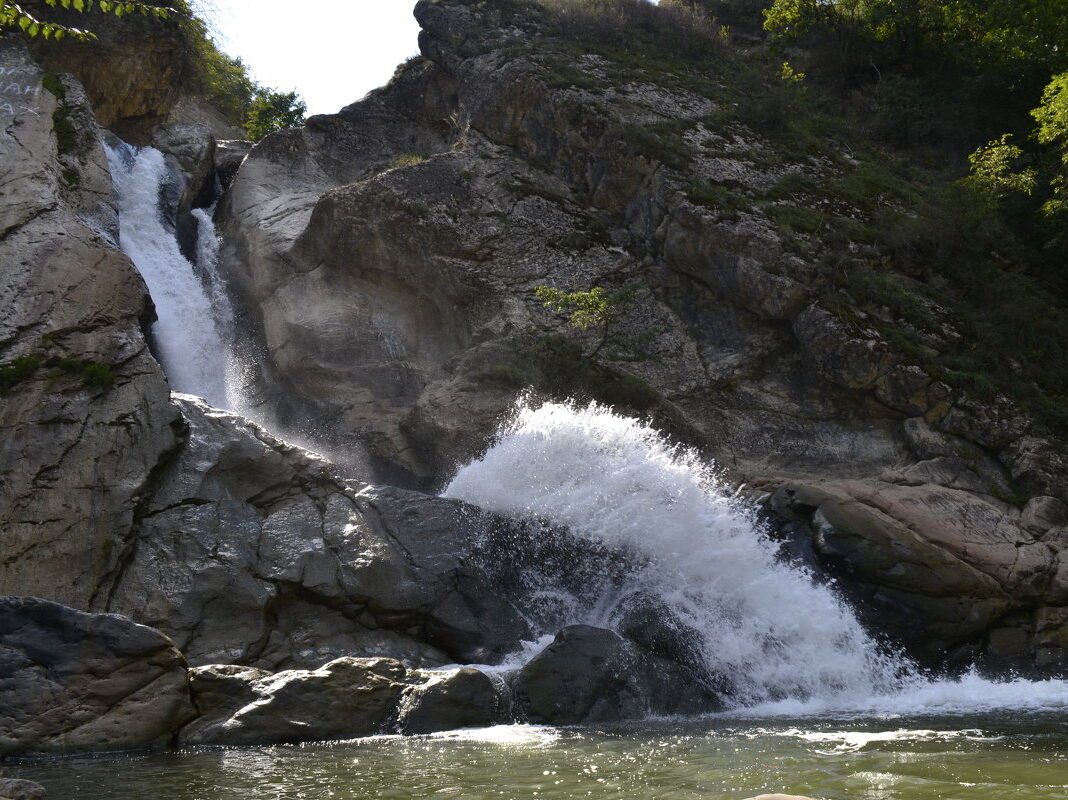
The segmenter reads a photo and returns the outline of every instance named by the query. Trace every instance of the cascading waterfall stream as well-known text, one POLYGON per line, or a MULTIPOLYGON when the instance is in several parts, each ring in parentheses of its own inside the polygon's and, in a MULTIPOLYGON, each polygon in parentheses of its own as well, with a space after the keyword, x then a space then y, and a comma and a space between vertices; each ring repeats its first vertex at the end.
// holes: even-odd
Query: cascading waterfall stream
MULTIPOLYGON (((629 589, 657 596, 683 622, 698 633, 706 670, 727 682, 729 704, 761 714, 800 714, 834 710, 878 710, 887 713, 908 713, 928 708, 971 709, 984 705, 1068 707, 1068 682, 1058 681, 993 683, 971 674, 958 681, 929 681, 904 657, 880 649, 830 587, 816 583, 804 569, 781 561, 750 507, 727 492, 714 470, 692 451, 671 446, 661 434, 635 420, 621 417, 598 405, 546 404, 536 408, 521 403, 513 420, 504 426, 496 444, 479 460, 461 469, 443 494, 513 517, 534 517, 568 528, 574 536, 641 554, 646 563, 637 568, 629 589)), ((569 621, 606 626, 610 610, 596 602, 569 621)))
POLYGON ((107 155, 118 202, 121 249, 131 258, 147 285, 159 318, 152 326, 153 341, 172 388, 200 396, 213 406, 238 410, 235 375, 236 363, 226 336, 233 324, 233 314, 217 269, 218 251, 215 230, 209 214, 202 210, 193 211, 198 223, 197 267, 182 254, 173 231, 167 228, 160 207, 160 193, 169 177, 163 154, 151 147, 135 148, 124 145, 107 146, 107 155))

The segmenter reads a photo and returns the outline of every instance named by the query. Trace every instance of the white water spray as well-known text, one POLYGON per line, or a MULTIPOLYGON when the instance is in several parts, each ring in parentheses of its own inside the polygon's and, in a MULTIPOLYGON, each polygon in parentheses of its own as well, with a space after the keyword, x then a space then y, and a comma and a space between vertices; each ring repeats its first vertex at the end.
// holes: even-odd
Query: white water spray
POLYGON ((173 231, 167 229, 160 210, 160 194, 169 173, 160 151, 148 147, 136 149, 125 146, 107 147, 107 154, 118 203, 121 248, 132 260, 148 286, 158 317, 152 328, 153 337, 165 372, 173 389, 203 397, 210 405, 234 409, 235 400, 229 387, 234 361, 224 334, 226 325, 232 325, 233 316, 216 269, 218 248, 211 219, 202 213, 198 218, 198 259, 205 276, 203 280, 181 252, 173 231))
MULTIPOLYGON (((650 562, 636 571, 631 589, 655 595, 700 636, 705 667, 728 682, 730 703, 738 708, 761 706, 764 713, 805 713, 868 708, 886 712, 895 707, 964 707, 971 703, 1019 706, 1021 684, 994 684, 971 675, 962 681, 928 682, 904 658, 880 651, 849 609, 828 586, 817 584, 805 570, 782 562, 749 506, 728 494, 711 467, 690 451, 672 446, 655 430, 596 405, 546 404, 536 409, 523 404, 484 457, 459 471, 444 493, 501 514, 539 518, 569 528, 573 535, 641 554, 650 562)), ((1068 706, 1068 683, 1048 680, 1034 685, 1045 705, 1068 706)), ((604 607, 591 607, 570 622, 605 625, 607 618, 604 607)))

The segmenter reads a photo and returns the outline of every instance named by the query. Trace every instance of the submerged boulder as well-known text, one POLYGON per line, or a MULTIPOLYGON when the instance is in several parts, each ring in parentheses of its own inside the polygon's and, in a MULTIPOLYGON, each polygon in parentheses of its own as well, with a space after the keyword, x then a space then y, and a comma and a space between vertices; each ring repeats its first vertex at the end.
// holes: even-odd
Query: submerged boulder
POLYGON ((182 745, 214 744, 239 745, 296 742, 355 737, 395 731, 408 734, 493 725, 510 720, 507 688, 473 667, 440 672, 411 671, 394 659, 340 658, 314 670, 290 670, 273 674, 257 669, 232 665, 212 665, 190 669, 191 694, 200 716, 182 729, 178 738, 182 745))
POLYGON ((700 633, 680 619, 663 599, 645 592, 638 592, 624 599, 613 612, 611 621, 614 629, 640 648, 653 655, 682 666, 696 675, 704 673, 703 643, 700 633))
POLYGON ((170 743, 174 731, 195 714, 189 698, 185 661, 169 639, 157 631, 117 615, 89 614, 36 598, 0 597, 0 756, 31 752, 53 752, 125 749, 170 743))
POLYGON ((716 710, 721 706, 718 698, 696 682, 677 665, 642 650, 613 631, 584 625, 574 625, 562 629, 551 644, 513 675, 511 683, 518 712, 531 722, 554 724, 596 723, 641 718, 651 715, 692 714, 716 710))

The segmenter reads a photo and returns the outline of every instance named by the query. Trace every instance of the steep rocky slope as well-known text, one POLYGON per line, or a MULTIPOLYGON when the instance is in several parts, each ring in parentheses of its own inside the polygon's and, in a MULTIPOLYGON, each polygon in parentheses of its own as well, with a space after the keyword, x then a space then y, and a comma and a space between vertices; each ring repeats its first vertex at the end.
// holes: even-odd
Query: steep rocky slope
MULTIPOLYGON (((1065 473, 1057 445, 1028 433, 1029 421, 1008 403, 991 407, 944 383, 884 334, 885 326, 866 312, 829 303, 825 276, 817 266, 820 238, 850 234, 781 223, 806 197, 788 193, 800 180, 828 185, 865 169, 842 145, 814 156, 789 151, 729 108, 719 90, 727 75, 701 82, 672 63, 614 61, 556 37, 537 3, 483 5, 445 0, 418 3, 422 56, 403 66, 390 85, 333 116, 311 118, 304 129, 269 137, 243 165, 222 209, 229 265, 263 359, 259 395, 288 424, 311 430, 326 449, 367 476, 424 488, 438 486, 457 465, 481 451, 520 390, 592 397, 644 415, 725 466, 733 480, 776 495, 775 508, 807 526, 820 562, 856 584, 898 634, 920 627, 930 656, 958 647, 962 659, 985 647, 1007 659, 1058 665, 1063 660, 1065 473), (539 284, 576 292, 598 286, 622 292, 612 338, 624 346, 597 350, 597 336, 578 333, 534 297, 539 284)), ((944 308, 939 326, 921 332, 930 349, 956 334, 944 308)))
POLYGON ((4 42, 2 55, 6 79, 25 87, 26 108, 1 116, 0 157, 6 178, 0 191, 0 246, 4 265, 0 286, 0 377, 0 483, 3 521, 0 554, 4 594, 39 594, 85 609, 98 602, 130 544, 133 522, 154 469, 177 442, 172 425, 178 420, 163 373, 149 351, 140 327, 152 314, 147 292, 131 262, 115 248, 116 224, 109 173, 98 130, 82 89, 72 78, 43 73, 19 46, 4 42))
MULTIPOLYGON (((729 101, 662 64, 618 62, 554 37, 543 13, 531 3, 481 4, 445 0, 417 4, 423 55, 404 65, 390 85, 338 113, 263 140, 242 163, 218 213, 224 258, 250 351, 260 355, 255 390, 266 417, 309 434, 342 468, 285 443, 253 424, 171 393, 141 330, 153 313, 143 282, 116 244, 115 212, 99 130, 78 81, 42 71, 21 48, 4 41, 0 64, 36 102, 1 116, 0 257, 0 593, 46 597, 83 610, 121 612, 170 636, 194 666, 222 662, 270 670, 317 667, 340 657, 394 656, 420 666, 497 659, 531 634, 512 584, 484 557, 497 532, 517 530, 461 505, 407 490, 438 488, 459 464, 482 451, 521 391, 595 398, 641 415, 714 459, 766 506, 796 550, 864 603, 872 623, 934 662, 985 657, 991 663, 1059 673, 1068 667, 1068 499, 1058 446, 1035 435, 1010 403, 986 407, 928 373, 864 309, 831 305, 814 255, 824 234, 781 225, 786 203, 769 195, 799 175, 818 183, 850 171, 850 154, 793 154, 725 107, 729 101), (608 344, 544 307, 533 292, 541 284, 572 291, 600 286, 618 295, 608 344), (367 488, 365 480, 396 483, 406 489, 367 488)), ((154 132, 174 149, 211 136, 170 126, 154 132)), ((591 640, 629 654, 634 646, 596 632, 591 640)), ((925 333, 934 349, 953 329, 925 333)))

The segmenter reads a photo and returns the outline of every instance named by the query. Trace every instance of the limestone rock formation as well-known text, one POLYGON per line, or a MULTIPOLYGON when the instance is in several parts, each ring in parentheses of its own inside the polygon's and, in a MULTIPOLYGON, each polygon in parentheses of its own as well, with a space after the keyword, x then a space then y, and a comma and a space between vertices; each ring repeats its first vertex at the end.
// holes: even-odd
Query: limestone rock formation
MULTIPOLYGON (((733 481, 771 493, 784 486, 850 486, 845 493, 900 497, 892 511, 878 503, 854 546, 824 535, 816 562, 826 569, 850 559, 849 580, 897 614, 896 631, 919 650, 950 646, 962 661, 992 646, 994 630, 1016 666, 1068 664, 1054 631, 1062 609, 1059 535, 1020 531, 1021 507, 1029 497, 1068 502, 1068 479, 1058 445, 1028 432, 1028 422, 1008 404, 985 406, 933 376, 880 333, 863 312, 845 314, 822 300, 816 242, 784 232, 765 205, 742 200, 803 175, 820 182, 838 174, 830 162, 781 154, 761 132, 737 120, 724 124, 714 101, 653 70, 622 79, 620 64, 556 46, 539 13, 443 0, 416 6, 422 55, 402 67, 388 86, 334 115, 313 117, 303 129, 267 137, 245 159, 221 208, 224 248, 250 349, 262 353, 257 395, 281 418, 297 424, 360 476, 424 489, 441 486, 457 465, 481 452, 519 393, 530 386, 541 396, 589 396, 639 414, 718 461, 733 481), (607 351, 534 298, 539 284, 575 291, 599 285, 623 297, 607 351), (963 596, 924 583, 931 571, 895 570, 884 555, 901 549, 950 569, 963 596), (695 180, 737 197, 730 209, 694 197, 695 180), (942 513, 974 514, 984 532, 977 535, 939 519, 942 513), (674 144, 650 131, 685 130, 674 144), (859 550, 884 552, 860 568, 859 550)), ((935 351, 955 335, 948 322, 925 340, 935 351)))
POLYGON ((485 663, 514 650, 531 632, 508 598, 494 591, 486 575, 471 558, 492 521, 459 503, 395 489, 349 486, 326 461, 276 439, 241 418, 209 408, 193 397, 174 396, 186 426, 180 447, 156 478, 155 491, 145 505, 129 555, 110 598, 109 610, 130 614, 172 636, 193 664, 240 663, 269 668, 316 667, 341 655, 402 657, 415 664, 437 665, 449 660, 485 663))
POLYGON ((47 18, 75 27, 92 29, 96 38, 90 41, 80 41, 70 37, 61 40, 37 41, 33 42, 33 54, 45 71, 56 74, 71 73, 84 85, 95 116, 99 124, 134 144, 149 144, 153 126, 166 121, 192 74, 188 46, 175 19, 165 21, 136 14, 128 14, 121 18, 103 14, 82 14, 56 6, 42 9, 47 18))
POLYGON ((164 153, 170 166, 178 175, 182 189, 178 204, 178 212, 187 212, 196 204, 202 206, 207 203, 197 201, 213 195, 216 169, 216 141, 210 129, 206 126, 186 123, 165 123, 155 127, 152 132, 152 146, 164 153))
POLYGON ((561 630, 550 645, 519 670, 511 680, 517 712, 531 722, 557 724, 595 723, 642 718, 651 715, 693 714, 717 710, 720 704, 715 695, 697 684, 675 664, 643 652, 614 631, 582 625, 573 625, 561 630))
MULTIPOLYGON (((944 662, 948 654, 962 662, 972 661, 984 650, 992 667, 1023 663, 1030 652, 1047 666, 1066 657, 1061 645, 1043 638, 1040 632, 1050 612, 1057 613, 1065 595, 1060 567, 1063 551, 1041 535, 1022 526, 1019 512, 992 497, 978 496, 967 489, 929 483, 914 484, 856 480, 785 484, 772 497, 771 504, 786 515, 805 521, 817 555, 837 575, 876 628, 911 644, 913 653, 933 663, 944 662)), ((959 485, 963 473, 951 468, 959 485)))
MULTIPOLYGON (((716 102, 655 75, 624 76, 605 57, 524 46, 542 31, 538 15, 512 18, 493 4, 425 0, 417 5, 422 53, 367 99, 256 144, 219 141, 210 120, 172 110, 178 88, 164 40, 133 53, 124 45, 90 65, 81 44, 56 48, 47 69, 77 71, 88 85, 41 70, 20 46, 0 41, 0 67, 19 80, 18 102, 0 105, 0 481, 0 588, 89 610, 122 613, 171 637, 195 666, 191 683, 202 718, 182 731, 184 741, 282 741, 376 730, 393 712, 410 732, 498 720, 509 700, 490 676, 471 670, 429 675, 418 668, 495 661, 560 623, 530 614, 523 568, 535 565, 584 598, 622 585, 632 554, 569 545, 566 532, 524 527, 424 493, 485 447, 520 392, 597 398, 638 414, 714 459, 798 530, 814 566, 831 573, 873 613, 871 621, 924 655, 1051 672, 1068 670, 1068 472, 1058 445, 1035 434, 1010 405, 983 406, 924 371, 863 320, 827 306, 810 258, 756 205, 727 212, 693 198, 694 180, 742 192, 834 168, 816 160, 789 161, 745 124, 718 127, 716 102), (182 212, 222 181, 223 267, 235 291, 244 351, 260 354, 254 401, 266 417, 306 432, 339 466, 188 396, 172 395, 142 333, 154 313, 144 285, 117 245, 115 213, 98 120, 167 152, 182 181, 182 212), (574 291, 603 285, 618 299, 611 337, 576 330, 534 297, 540 284, 574 291), (367 689, 371 711, 358 722, 298 716, 319 702, 367 689), (678 152, 650 146, 647 132, 686 123, 678 152), (142 74, 119 66, 150 61, 142 74)), ((692 632, 648 597, 631 597, 612 620, 619 632, 569 627, 513 680, 518 706, 533 720, 573 723, 715 708, 716 700, 700 679, 692 632)))
POLYGON ((158 632, 120 616, 86 614, 42 599, 0 597, 0 756, 31 752, 52 752, 123 749, 169 743, 176 729, 196 714, 190 702, 185 661, 169 639, 158 632))

